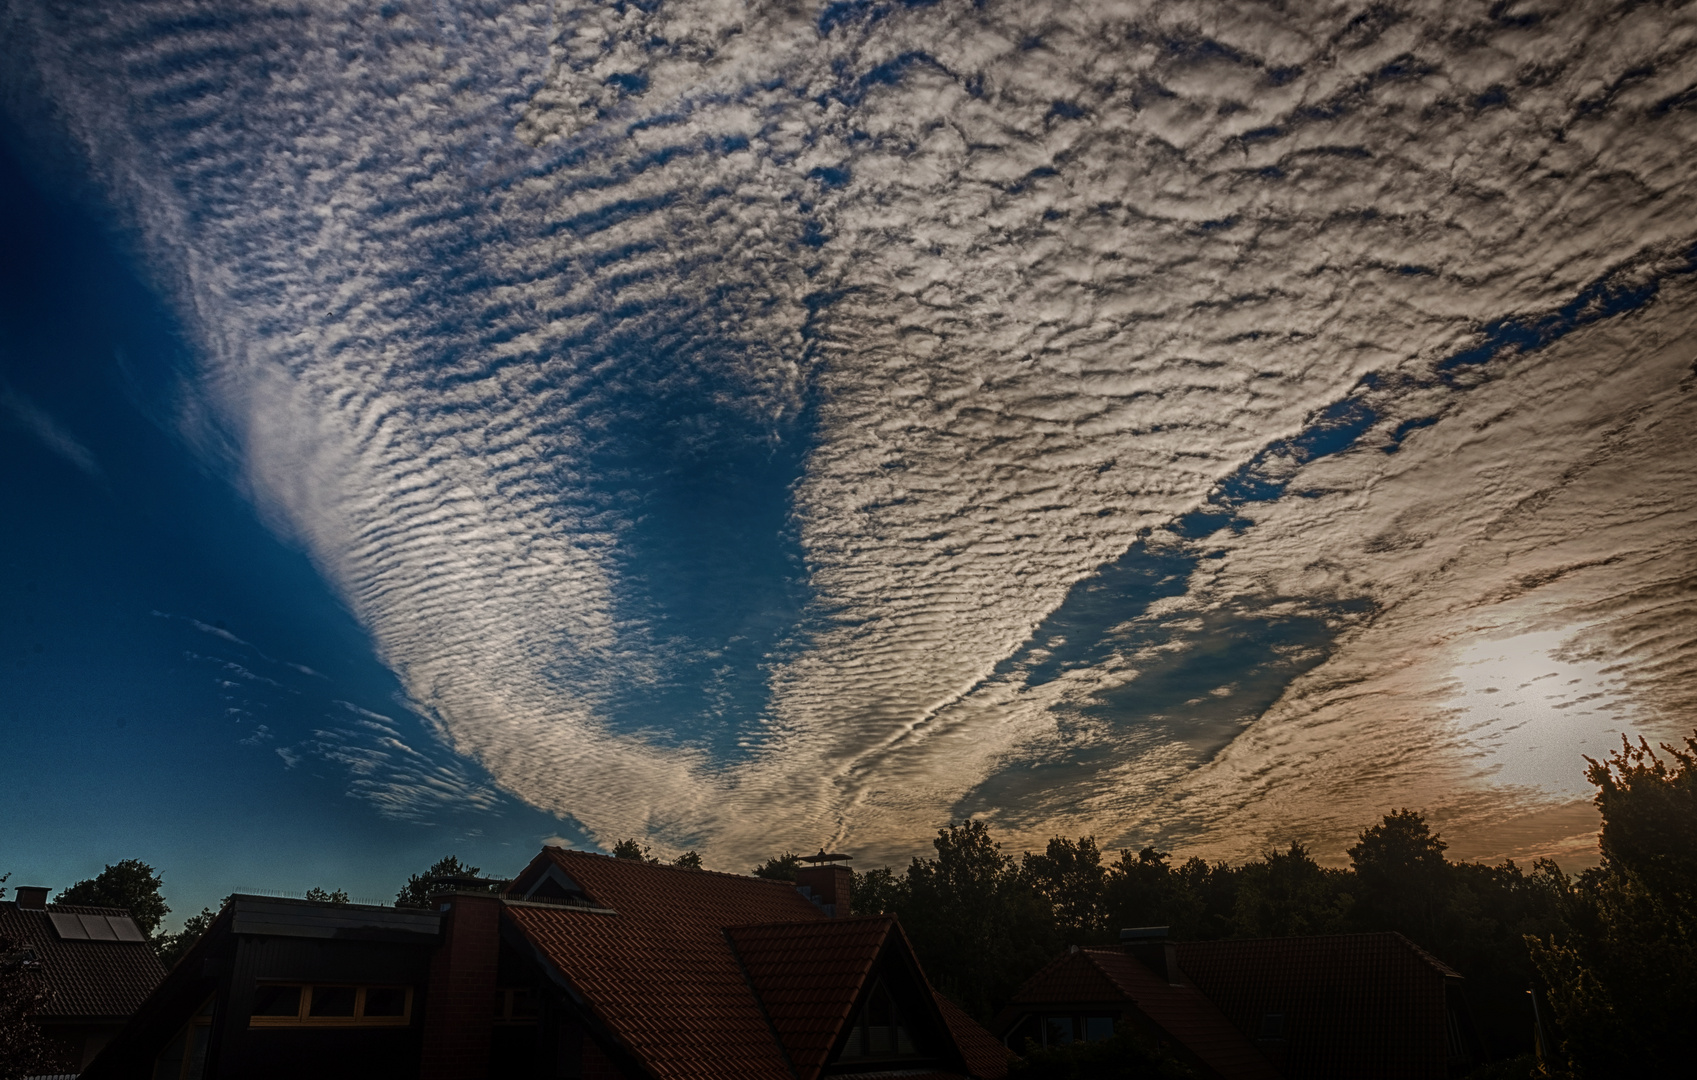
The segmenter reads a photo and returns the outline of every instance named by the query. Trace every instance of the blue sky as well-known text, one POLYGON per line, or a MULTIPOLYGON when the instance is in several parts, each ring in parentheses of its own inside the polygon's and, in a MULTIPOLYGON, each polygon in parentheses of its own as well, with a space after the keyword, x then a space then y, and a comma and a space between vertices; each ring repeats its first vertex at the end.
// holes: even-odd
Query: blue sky
POLYGON ((5 727, 5 867, 18 882, 64 887, 119 859, 142 856, 161 870, 179 918, 237 888, 301 891, 315 883, 386 901, 406 878, 451 849, 499 873, 569 825, 494 794, 474 765, 459 780, 477 797, 446 802, 405 821, 350 796, 348 771, 311 755, 291 767, 275 751, 314 742, 313 731, 352 728, 360 718, 349 705, 386 715, 399 736, 451 760, 402 706, 394 677, 372 654, 368 636, 324 585, 305 554, 268 531, 233 485, 189 451, 170 423, 170 397, 187 357, 171 313, 138 278, 102 222, 36 189, 10 158, 4 169, 0 377, 11 415, 0 431, 0 474, 12 513, 0 541, 6 613, 0 632, 5 665, 0 715, 5 727))
POLYGON ((1423 807, 1465 857, 1595 856, 1582 762, 1625 734, 1676 735, 1694 703, 1692 321, 1697 67, 1686 14, 1593 4, 1469 9, 1066 4, 362 3, 296 10, 155 0, 114 9, 1 6, 9 119, 5 336, 0 342, 7 615, 0 720, 24 752, 0 767, 7 810, 35 823, 2 853, 51 884, 135 853, 211 898, 236 885, 385 892, 408 870, 450 849, 499 869, 548 838, 603 847, 627 835, 734 870, 779 848, 827 844, 901 862, 946 821, 984 816, 1017 848, 1057 832, 1232 858, 1297 839, 1335 860, 1353 831, 1395 806, 1423 807), (122 822, 86 809, 128 790, 122 822))

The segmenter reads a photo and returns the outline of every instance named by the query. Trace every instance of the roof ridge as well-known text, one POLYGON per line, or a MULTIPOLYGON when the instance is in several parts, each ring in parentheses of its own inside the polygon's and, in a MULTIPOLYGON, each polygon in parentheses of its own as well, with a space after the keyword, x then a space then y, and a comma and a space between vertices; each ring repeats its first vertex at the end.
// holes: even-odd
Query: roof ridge
POLYGON ((1389 931, 1420 958, 1440 970, 1448 977, 1466 978, 1457 971, 1411 939, 1397 931, 1389 931))
POLYGON ((779 879, 763 878, 756 875, 678 866, 670 864, 631 859, 622 859, 605 853, 553 847, 546 847, 543 852, 605 859, 615 863, 641 867, 646 869, 672 871, 689 874, 704 874, 722 878, 765 883, 793 888, 797 887, 796 882, 779 879))
POLYGON ((118 915, 134 919, 133 913, 127 908, 115 906, 50 903, 42 909, 19 908, 22 911, 37 910, 76 914, 118 915))
POLYGON ((1192 945, 1224 945, 1245 946, 1289 942, 1336 942, 1369 939, 1392 939, 1412 951, 1418 958, 1444 973, 1446 977, 1466 978, 1432 953, 1397 930, 1382 930, 1327 934, 1274 936, 1254 938, 1226 938, 1174 943, 1181 947, 1192 945))

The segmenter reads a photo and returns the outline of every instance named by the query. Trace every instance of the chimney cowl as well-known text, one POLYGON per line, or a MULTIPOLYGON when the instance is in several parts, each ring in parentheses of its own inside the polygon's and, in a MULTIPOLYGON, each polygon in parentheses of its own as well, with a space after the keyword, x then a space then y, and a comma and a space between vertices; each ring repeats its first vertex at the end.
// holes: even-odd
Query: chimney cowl
POLYGON ((45 910, 47 897, 50 891, 49 887, 31 886, 18 886, 15 890, 16 902, 17 906, 22 909, 45 910))

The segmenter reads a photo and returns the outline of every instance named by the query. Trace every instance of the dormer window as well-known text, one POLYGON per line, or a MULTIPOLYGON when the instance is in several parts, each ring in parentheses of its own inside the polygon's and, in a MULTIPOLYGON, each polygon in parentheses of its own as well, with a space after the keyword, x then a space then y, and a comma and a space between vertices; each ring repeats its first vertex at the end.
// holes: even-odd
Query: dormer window
POLYGON ((878 978, 851 1020, 849 1035, 840 1056, 841 1061, 912 1057, 918 1056, 910 1030, 883 980, 878 978))
POLYGON ((577 882, 557 867, 550 865, 538 880, 522 894, 522 899, 594 908, 594 902, 577 882))

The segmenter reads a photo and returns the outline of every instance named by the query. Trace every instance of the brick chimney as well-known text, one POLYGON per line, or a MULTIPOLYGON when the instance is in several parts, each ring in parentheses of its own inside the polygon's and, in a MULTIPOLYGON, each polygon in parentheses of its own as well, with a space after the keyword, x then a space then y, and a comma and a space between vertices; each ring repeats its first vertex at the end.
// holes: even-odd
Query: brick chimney
POLYGON ((486 893, 442 893, 432 898, 443 915, 443 939, 432 959, 426 1004, 422 1080, 482 1080, 489 1075, 499 947, 499 928, 502 898, 486 893))
POLYGON ((20 886, 15 889, 15 901, 18 907, 22 909, 44 910, 50 889, 46 887, 32 886, 20 886))
POLYGON ((827 912, 836 918, 851 915, 851 891, 853 875, 849 868, 837 864, 848 860, 850 856, 839 854, 827 854, 822 848, 817 855, 801 857, 800 862, 806 864, 797 870, 796 886, 817 903, 827 906, 827 912))

